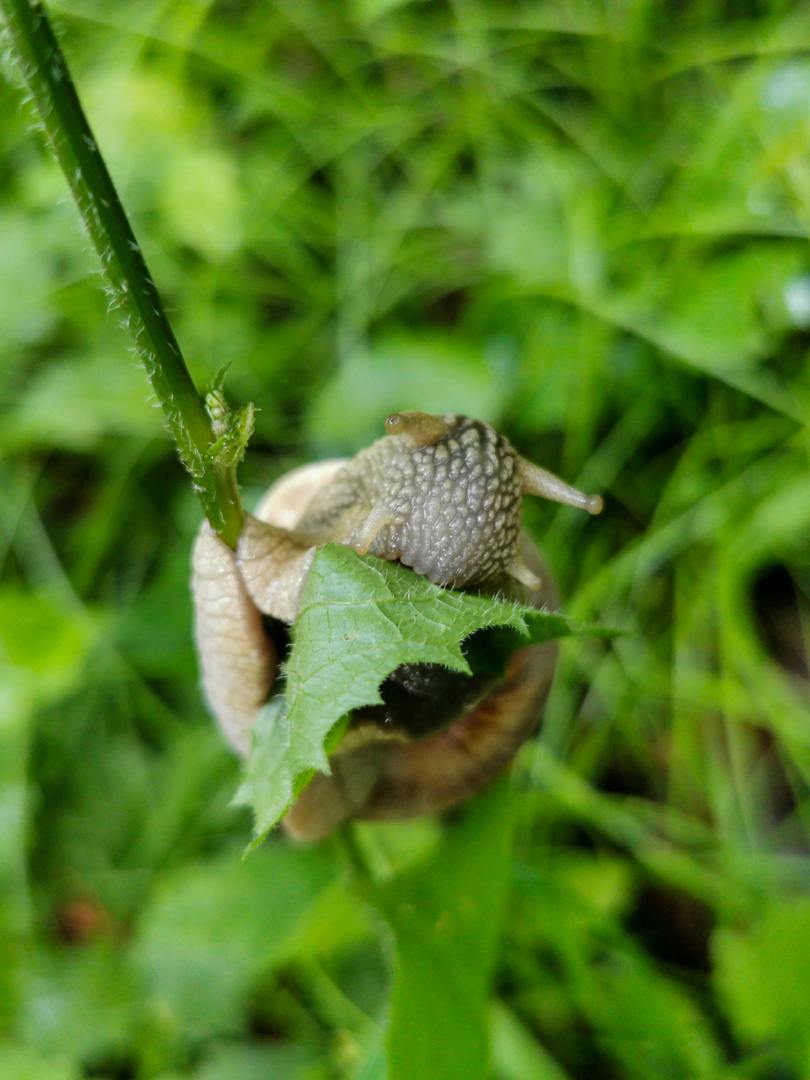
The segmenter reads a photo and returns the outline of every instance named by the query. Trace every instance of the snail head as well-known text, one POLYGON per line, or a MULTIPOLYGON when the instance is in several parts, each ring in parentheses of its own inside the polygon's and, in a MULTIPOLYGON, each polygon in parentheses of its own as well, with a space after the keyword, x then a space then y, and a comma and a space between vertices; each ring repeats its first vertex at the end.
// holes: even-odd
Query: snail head
POLYGON ((598 514, 603 500, 576 490, 551 473, 525 460, 490 424, 458 414, 433 415, 413 410, 390 415, 385 422, 386 437, 359 453, 316 495, 297 527, 317 544, 333 539, 351 544, 358 551, 401 562, 438 584, 453 587, 490 587, 505 573, 534 590, 541 584, 520 558, 519 547, 523 494, 535 494, 598 514))

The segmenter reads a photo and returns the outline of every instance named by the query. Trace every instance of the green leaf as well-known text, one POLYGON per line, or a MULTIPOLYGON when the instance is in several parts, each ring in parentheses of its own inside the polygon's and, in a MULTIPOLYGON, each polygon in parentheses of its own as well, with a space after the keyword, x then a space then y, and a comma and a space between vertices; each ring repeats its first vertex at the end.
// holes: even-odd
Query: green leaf
POLYGON ((44 1056, 35 1050, 15 1042, 3 1040, 0 1043, 0 1080, 79 1080, 81 1070, 79 1065, 63 1056, 53 1057, 44 1056))
POLYGON ((714 934, 715 983, 733 1027, 743 1043, 752 1046, 779 1045, 790 1058, 805 1069, 810 1051, 810 1033, 807 1020, 807 1002, 810 995, 810 956, 806 944, 810 938, 810 901, 805 897, 791 897, 770 903, 752 925, 744 929, 721 927, 714 934))
POLYGON ((709 1023, 685 988, 676 979, 660 974, 644 955, 620 955, 617 950, 605 966, 591 965, 582 982, 583 1008, 605 1054, 615 1061, 618 1075, 633 1080, 690 1080, 694 1077, 713 1078, 722 1076, 722 1057, 709 1023))
POLYGON ((476 630, 499 625, 517 631, 513 647, 563 637, 575 632, 564 617, 526 608, 509 601, 443 589, 398 564, 370 557, 362 558, 344 545, 328 545, 316 553, 303 593, 300 615, 292 630, 292 647, 286 666, 286 703, 276 698, 261 712, 254 729, 254 747, 237 800, 254 808, 256 838, 261 838, 285 813, 313 770, 329 772, 327 738, 338 721, 357 707, 382 703, 379 688, 385 677, 403 663, 434 662, 468 674, 471 670, 460 643, 476 630))
POLYGON ((26 593, 14 587, 0 589, 0 670, 6 678, 22 679, 39 700, 57 697, 67 689, 78 675, 92 639, 92 628, 82 614, 59 602, 56 596, 44 591, 26 593))
POLYGON ((489 1073, 490 984, 497 935, 507 891, 513 829, 508 784, 503 780, 471 803, 462 818, 449 827, 437 852, 425 863, 382 887, 369 882, 362 887, 367 899, 387 918, 396 942, 396 972, 387 1037, 388 1080, 408 1080, 412 1077, 441 1077, 445 1080, 483 1080, 489 1073))
POLYGON ((287 959, 299 947, 311 913, 316 911, 334 877, 333 865, 326 852, 305 851, 278 844, 267 845, 250 860, 242 860, 234 849, 204 863, 192 863, 162 875, 141 914, 132 951, 134 965, 152 995, 159 999, 175 1024, 201 1038, 239 1029, 251 989, 262 972, 287 959))
POLYGON ((255 407, 252 403, 248 403, 227 419, 226 429, 206 451, 205 457, 219 464, 229 467, 234 467, 239 464, 244 457, 248 444, 253 432, 255 421, 255 407))
POLYGON ((273 825, 284 811, 276 809, 280 805, 286 808, 292 800, 295 780, 290 760, 290 733, 287 704, 283 693, 271 699, 259 713, 253 725, 253 748, 246 765, 242 784, 235 797, 235 804, 252 806, 255 817, 255 836, 260 839, 273 825))
POLYGON ((20 1011, 20 1033, 27 1043, 41 1053, 70 1061, 81 1060, 94 1053, 114 1055, 126 1046, 131 1018, 142 997, 121 943, 110 935, 102 935, 82 949, 42 948, 28 966, 20 1011))
POLYGON ((255 406, 250 402, 235 413, 231 410, 224 393, 224 381, 228 368, 228 364, 219 369, 205 398, 205 407, 210 420, 215 440, 205 452, 204 458, 228 469, 234 469, 243 459, 255 425, 255 406))

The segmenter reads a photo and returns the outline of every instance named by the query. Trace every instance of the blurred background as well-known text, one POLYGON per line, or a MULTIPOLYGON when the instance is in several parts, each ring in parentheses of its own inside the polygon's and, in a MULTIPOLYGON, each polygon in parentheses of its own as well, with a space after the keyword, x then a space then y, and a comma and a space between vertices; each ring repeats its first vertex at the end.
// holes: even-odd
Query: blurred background
MULTIPOLYGON (((517 822, 487 1015, 496 1080, 711 1077, 786 1080, 810 1076, 810 697, 808 685, 810 541, 810 5, 782 0, 346 0, 127 0, 59 0, 50 4, 79 92, 200 388, 227 362, 230 399, 258 404, 257 431, 240 475, 247 506, 285 469, 320 456, 350 453, 379 436, 386 413, 405 408, 465 412, 498 425, 524 455, 607 500, 600 519, 532 499, 525 512, 553 567, 569 614, 632 630, 614 641, 567 641, 541 735, 519 755, 509 795, 517 822)), ((277 834, 243 862, 251 820, 231 803, 240 774, 201 701, 190 632, 189 548, 202 515, 106 296, 63 178, 45 150, 11 71, 0 84, 0 912, 0 1078, 262 1080, 383 1077, 377 1058, 392 989, 391 944, 379 919, 357 900, 333 843, 295 848, 277 834)), ((447 823, 430 820, 360 829, 370 860, 388 880, 440 849, 447 823)))

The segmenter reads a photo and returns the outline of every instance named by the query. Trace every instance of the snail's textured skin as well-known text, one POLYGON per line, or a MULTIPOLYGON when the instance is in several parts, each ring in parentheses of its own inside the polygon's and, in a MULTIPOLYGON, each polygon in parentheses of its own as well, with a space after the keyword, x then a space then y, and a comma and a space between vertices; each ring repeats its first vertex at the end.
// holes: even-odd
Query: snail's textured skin
MULTIPOLYGON (((532 493, 598 513, 602 506, 600 497, 585 495, 522 457, 489 424, 459 415, 404 412, 386 419, 387 436, 348 461, 324 462, 293 471, 271 488, 254 515, 248 515, 235 553, 204 523, 194 547, 192 584, 196 637, 206 698, 227 738, 242 757, 250 752, 252 722, 270 693, 277 666, 276 650, 264 631, 262 613, 291 624, 298 614, 302 589, 317 546, 336 541, 389 560, 397 559, 438 584, 508 594, 540 608, 557 602, 536 550, 521 533, 522 495, 532 493)), ((332 775, 317 775, 284 819, 288 833, 306 840, 323 836, 349 817, 400 818, 450 807, 484 786, 510 761, 519 746, 534 731, 553 676, 557 645, 552 642, 520 649, 509 658, 505 677, 494 682, 470 683, 465 693, 449 692, 450 702, 426 709, 427 723, 409 722, 407 716, 379 721, 361 710, 331 761, 332 775)), ((424 707, 424 686, 432 683, 429 671, 423 678, 402 677, 396 690, 406 709, 424 707)))
POLYGON ((319 543, 348 536, 351 543, 381 558, 400 561, 437 584, 457 588, 489 584, 516 560, 522 512, 522 495, 517 453, 488 423, 455 414, 445 414, 440 418, 445 429, 440 438, 420 446, 409 433, 389 435, 358 454, 314 497, 296 528, 319 543))
POLYGON ((219 538, 206 520, 202 526, 195 542, 192 558, 195 617, 195 637, 201 666, 203 687, 212 710, 237 751, 246 757, 251 746, 251 728, 257 712, 266 701, 276 676, 277 653, 263 631, 260 612, 251 599, 237 570, 234 553, 219 538))
POLYGON ((237 549, 237 565, 246 589, 259 611, 291 624, 297 616, 304 584, 315 553, 315 546, 299 542, 295 534, 267 524, 247 513, 237 549))

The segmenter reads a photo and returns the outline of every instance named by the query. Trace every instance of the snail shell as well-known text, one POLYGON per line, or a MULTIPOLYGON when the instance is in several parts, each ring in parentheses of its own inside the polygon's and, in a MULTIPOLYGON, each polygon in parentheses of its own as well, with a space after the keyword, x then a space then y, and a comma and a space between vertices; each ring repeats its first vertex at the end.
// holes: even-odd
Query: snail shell
MULTIPOLYGON (((206 699, 226 736, 242 757, 250 753, 252 720, 268 698, 276 674, 277 654, 262 625, 262 613, 291 624, 296 617, 306 576, 317 546, 336 541, 390 560, 397 559, 438 584, 505 594, 538 607, 554 606, 557 600, 538 552, 521 531, 522 494, 534 493, 598 513, 602 505, 600 497, 585 495, 521 457, 489 424, 456 414, 431 415, 405 412, 386 419, 387 436, 348 460, 326 461, 294 470, 269 489, 253 516, 248 515, 235 553, 204 522, 194 545, 192 586, 195 608, 195 633, 206 699)), ((358 710, 337 752, 330 759, 331 775, 317 774, 284 819, 286 831, 303 840, 324 836, 349 817, 395 819, 446 809, 483 787, 503 769, 535 728, 553 676, 557 645, 553 642, 521 648, 509 656, 503 677, 463 676, 436 665, 405 665, 380 687, 385 704, 380 709, 358 710)))

